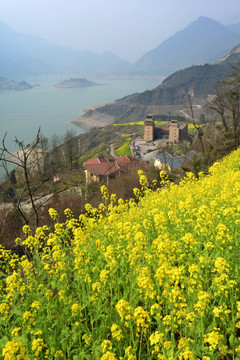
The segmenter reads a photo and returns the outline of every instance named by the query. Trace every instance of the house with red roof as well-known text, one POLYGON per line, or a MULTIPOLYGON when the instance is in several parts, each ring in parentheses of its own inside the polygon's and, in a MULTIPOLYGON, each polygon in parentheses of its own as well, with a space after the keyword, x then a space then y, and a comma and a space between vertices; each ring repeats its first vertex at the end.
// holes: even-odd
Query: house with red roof
POLYGON ((89 160, 85 162, 84 170, 86 177, 86 183, 106 181, 110 180, 108 179, 116 177, 116 175, 120 176, 121 173, 126 173, 132 170, 137 170, 142 168, 147 165, 145 162, 141 162, 137 159, 131 157, 127 155, 120 157, 113 162, 101 157, 96 157, 89 160))

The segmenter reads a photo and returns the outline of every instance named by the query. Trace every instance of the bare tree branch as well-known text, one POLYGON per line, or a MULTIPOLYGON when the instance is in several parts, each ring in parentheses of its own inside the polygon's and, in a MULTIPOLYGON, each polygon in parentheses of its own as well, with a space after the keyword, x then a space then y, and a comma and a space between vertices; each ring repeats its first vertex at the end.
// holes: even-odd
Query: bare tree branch
POLYGON ((35 219, 35 226, 38 226, 39 219, 33 196, 33 192, 31 188, 30 173, 34 164, 34 159, 31 159, 31 155, 36 148, 40 140, 40 127, 39 127, 36 138, 32 144, 25 146, 23 141, 19 141, 19 139, 15 136, 15 141, 18 146, 19 151, 15 153, 11 153, 8 149, 5 143, 7 134, 6 132, 2 140, 2 147, 0 147, 1 155, 0 159, 2 167, 3 167, 9 179, 9 173, 7 167, 7 163, 12 164, 19 167, 23 169, 24 176, 25 182, 25 186, 20 196, 17 200, 16 207, 20 214, 23 218, 26 224, 28 222, 28 218, 21 207, 21 202, 24 191, 26 189, 30 200, 35 219), (5 155, 9 155, 7 159, 5 155))
POLYGON ((198 138, 200 142, 202 150, 203 156, 205 153, 204 145, 202 140, 203 134, 202 130, 200 126, 196 124, 194 113, 192 99, 192 97, 189 93, 187 99, 188 99, 187 108, 187 109, 190 114, 191 119, 194 127, 197 131, 198 138))

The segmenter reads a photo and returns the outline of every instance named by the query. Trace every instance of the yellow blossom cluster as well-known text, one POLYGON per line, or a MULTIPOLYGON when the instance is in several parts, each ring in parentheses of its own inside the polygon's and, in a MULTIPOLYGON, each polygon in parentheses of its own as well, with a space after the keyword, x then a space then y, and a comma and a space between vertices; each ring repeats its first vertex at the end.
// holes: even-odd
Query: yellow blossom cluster
POLYGON ((139 171, 140 189, 133 190, 137 198, 125 201, 109 195, 107 186, 101 187, 103 203, 96 209, 87 204, 86 213, 75 219, 71 209, 65 209, 66 222, 60 223, 58 214, 52 207, 48 212, 52 220, 52 227, 41 226, 34 231, 27 225, 23 228, 23 239, 18 238, 17 243, 24 248, 27 255, 18 256, 0 246, 0 356, 3 360, 56 359, 134 360, 139 359, 185 360, 240 359, 240 270, 238 258, 240 247, 239 236, 240 212, 240 149, 212 166, 207 175, 187 173, 178 186, 170 182, 165 172, 160 173, 161 188, 156 189, 156 184, 150 184, 143 172, 139 171))

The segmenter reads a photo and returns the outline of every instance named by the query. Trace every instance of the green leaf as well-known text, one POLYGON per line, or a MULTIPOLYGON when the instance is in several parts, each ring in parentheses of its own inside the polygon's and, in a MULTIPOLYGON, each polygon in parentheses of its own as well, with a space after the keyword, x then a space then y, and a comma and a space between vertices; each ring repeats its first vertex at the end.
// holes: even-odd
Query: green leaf
POLYGON ((62 349, 64 352, 68 349, 67 348, 68 343, 66 339, 62 339, 61 342, 62 349))
POLYGON ((236 347, 236 346, 238 343, 238 341, 234 334, 231 334, 229 338, 229 343, 232 348, 236 347))
POLYGON ((9 340, 7 336, 3 336, 0 340, 0 349, 4 348, 5 345, 8 341, 9 340))

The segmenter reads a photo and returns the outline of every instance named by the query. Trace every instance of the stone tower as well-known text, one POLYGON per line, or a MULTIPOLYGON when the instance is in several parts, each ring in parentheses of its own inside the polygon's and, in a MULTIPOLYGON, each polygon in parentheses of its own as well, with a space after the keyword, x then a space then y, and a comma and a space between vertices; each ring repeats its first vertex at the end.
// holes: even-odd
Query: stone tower
POLYGON ((169 142, 176 143, 180 142, 179 141, 179 125, 177 120, 172 120, 170 121, 169 130, 169 142))
POLYGON ((148 114, 146 119, 144 123, 145 126, 144 131, 144 141, 153 141, 154 139, 154 125, 155 127, 154 120, 154 115, 152 114, 148 114))

